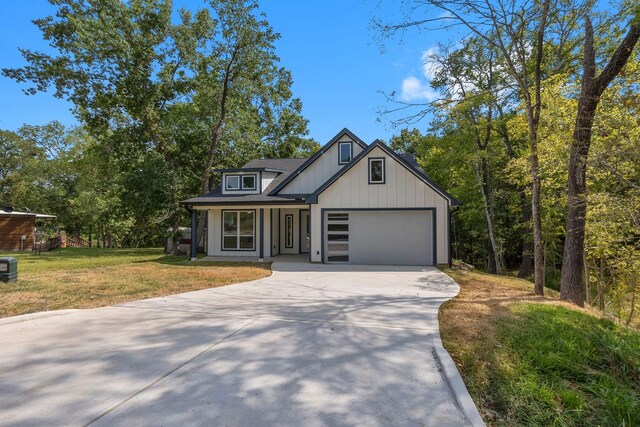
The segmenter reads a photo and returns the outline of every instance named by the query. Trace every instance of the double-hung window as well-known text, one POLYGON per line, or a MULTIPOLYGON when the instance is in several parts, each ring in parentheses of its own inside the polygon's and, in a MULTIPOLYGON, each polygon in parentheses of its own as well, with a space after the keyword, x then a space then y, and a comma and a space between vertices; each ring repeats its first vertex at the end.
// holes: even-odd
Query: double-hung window
POLYGON ((368 158, 369 166, 369 184, 385 184, 385 158, 368 158))
POLYGON ((225 186, 226 190, 239 190, 240 188, 240 176, 238 175, 227 175, 226 178, 225 186))
POLYGON ((222 250, 255 250, 255 211, 223 211, 222 250))

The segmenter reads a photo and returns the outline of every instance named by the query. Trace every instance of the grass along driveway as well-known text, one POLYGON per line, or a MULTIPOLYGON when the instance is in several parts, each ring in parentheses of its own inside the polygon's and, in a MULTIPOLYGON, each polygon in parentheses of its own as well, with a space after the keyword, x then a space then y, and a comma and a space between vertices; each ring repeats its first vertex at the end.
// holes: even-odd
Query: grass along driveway
POLYGON ((640 333, 600 318, 595 311, 579 308, 560 301, 556 292, 546 289, 547 297, 536 297, 532 292, 532 283, 523 280, 474 272, 447 271, 461 286, 461 293, 443 306, 439 315, 443 342, 454 359, 472 396, 488 425, 548 425, 571 426, 596 425, 640 425, 640 333))
POLYGON ((15 256, 18 260, 18 282, 12 284, 0 283, 0 318, 42 311, 76 308, 92 308, 136 300, 220 286, 258 279, 271 275, 269 263, 211 262, 191 262, 182 257, 164 256, 161 249, 86 249, 68 248, 62 250, 36 255, 29 253, 2 253, 0 256, 15 256))

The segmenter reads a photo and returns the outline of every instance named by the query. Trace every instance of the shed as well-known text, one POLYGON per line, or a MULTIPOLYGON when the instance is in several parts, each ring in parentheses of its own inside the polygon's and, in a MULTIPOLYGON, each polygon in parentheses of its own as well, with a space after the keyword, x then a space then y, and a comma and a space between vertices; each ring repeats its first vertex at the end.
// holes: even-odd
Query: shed
POLYGON ((10 209, 0 210, 0 251, 17 251, 21 250, 28 251, 32 251, 35 241, 36 219, 46 219, 55 218, 54 215, 37 214, 35 213, 14 211, 10 209))

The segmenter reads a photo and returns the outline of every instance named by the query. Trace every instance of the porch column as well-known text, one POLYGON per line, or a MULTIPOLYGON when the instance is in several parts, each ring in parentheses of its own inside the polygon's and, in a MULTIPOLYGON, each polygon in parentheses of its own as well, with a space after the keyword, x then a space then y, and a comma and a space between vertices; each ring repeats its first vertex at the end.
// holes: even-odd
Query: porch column
POLYGON ((260 262, 264 261, 264 209, 262 208, 261 207, 259 211, 260 225, 259 249, 259 260, 260 262))
POLYGON ((192 208, 191 211, 191 261, 197 261, 197 227, 196 214, 196 210, 192 208))

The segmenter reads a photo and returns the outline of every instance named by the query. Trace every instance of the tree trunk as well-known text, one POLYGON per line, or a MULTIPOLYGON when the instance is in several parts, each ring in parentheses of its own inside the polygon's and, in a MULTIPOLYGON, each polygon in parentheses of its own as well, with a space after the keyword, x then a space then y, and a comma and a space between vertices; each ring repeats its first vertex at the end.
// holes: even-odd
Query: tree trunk
POLYGON ((488 167, 485 157, 481 161, 481 171, 478 171, 477 164, 475 169, 476 173, 476 177, 478 181, 483 199, 483 204, 490 246, 492 254, 489 258, 489 272, 495 274, 504 274, 504 262, 499 248, 496 241, 494 229, 491 200, 489 192, 490 191, 488 181, 488 167))
POLYGON ((540 296, 544 294, 545 273, 544 256, 544 250, 542 230, 541 211, 541 182, 539 174, 539 164, 537 144, 537 127, 532 134, 531 143, 530 170, 532 178, 532 201, 531 205, 532 209, 534 261, 534 293, 540 296))
MULTIPOLYGON (((618 75, 628 60, 635 45, 640 37, 640 24, 634 23, 627 34, 614 53, 609 62, 600 75, 596 78, 596 60, 594 44, 594 32, 588 15, 585 19, 585 41, 582 84, 572 142, 568 169, 569 175, 568 181, 566 231, 561 278, 561 298, 583 307, 582 282, 582 268, 584 260, 584 244, 587 203, 586 169, 594 118, 601 95, 614 78, 618 75)), ((630 23, 637 22, 637 18, 630 23)))
POLYGON ((628 316, 626 322, 625 322, 628 327, 630 324, 634 315, 635 309, 635 301, 636 279, 636 274, 637 273, 633 272, 631 278, 632 283, 632 287, 631 291, 632 293, 631 298, 631 302, 630 311, 628 316))
POLYGON ((520 268, 517 277, 524 278, 531 276, 533 264, 533 243, 531 239, 531 228, 532 206, 527 200, 523 189, 520 194, 522 205, 522 221, 525 226, 522 231, 521 235, 522 247, 522 256, 520 268))

